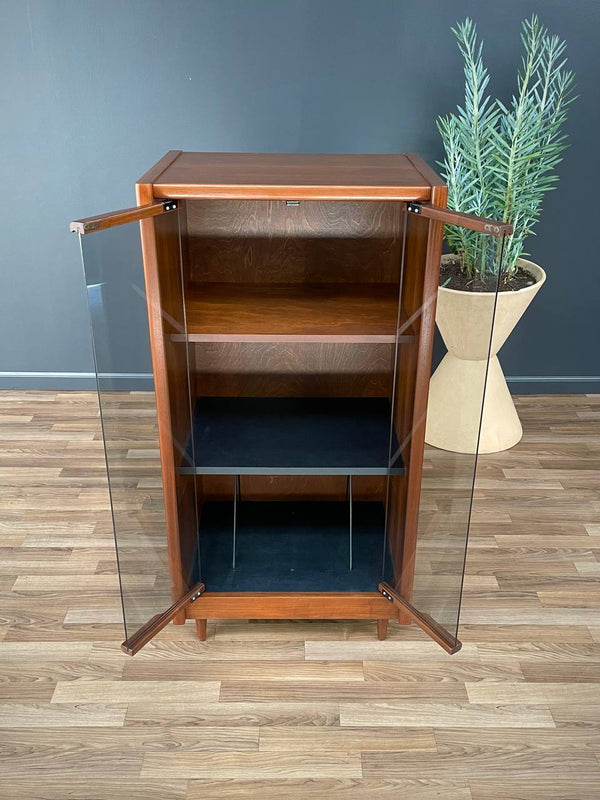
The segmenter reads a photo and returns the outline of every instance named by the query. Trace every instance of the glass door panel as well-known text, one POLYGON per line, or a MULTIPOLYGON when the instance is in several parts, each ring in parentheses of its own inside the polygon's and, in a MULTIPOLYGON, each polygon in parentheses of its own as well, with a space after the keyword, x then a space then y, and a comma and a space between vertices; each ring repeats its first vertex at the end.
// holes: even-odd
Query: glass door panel
POLYGON ((119 574, 127 651, 134 652, 175 614, 200 578, 194 478, 179 476, 179 467, 192 459, 189 378, 180 252, 179 212, 156 203, 156 219, 145 221, 146 233, 154 237, 152 248, 171 271, 166 301, 159 291, 161 263, 146 265, 151 274, 145 277, 140 242, 140 218, 149 215, 141 208, 71 224, 79 232, 94 351, 97 385, 119 574), (157 385, 156 366, 164 366, 157 385), (146 628, 150 620, 154 626, 148 637, 146 628))
POLYGON ((413 211, 408 204, 405 253, 403 263, 403 300, 408 306, 406 316, 414 334, 414 343, 397 346, 396 393, 393 424, 407 469, 406 477, 391 477, 388 499, 387 544, 388 573, 382 589, 451 653, 460 647, 458 628, 467 545, 486 384, 490 368, 490 359, 498 286, 508 226, 440 209, 417 206, 413 211), (461 256, 442 255, 442 281, 428 279, 424 267, 427 253, 440 223, 445 223, 445 249, 468 254, 466 281, 460 274, 461 256), (426 338, 437 303, 436 322, 448 351, 432 376, 426 405, 428 373, 424 375, 418 361, 428 362, 433 342, 426 338))

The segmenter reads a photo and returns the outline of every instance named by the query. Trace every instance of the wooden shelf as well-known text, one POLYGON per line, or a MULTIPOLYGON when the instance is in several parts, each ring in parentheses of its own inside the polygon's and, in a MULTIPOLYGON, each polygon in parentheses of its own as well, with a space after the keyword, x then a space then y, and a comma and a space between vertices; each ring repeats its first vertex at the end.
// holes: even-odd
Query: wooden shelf
MULTIPOLYGON (((318 342, 359 343, 394 343, 396 339, 398 288, 396 284, 271 284, 207 283, 193 286, 186 292, 187 338, 189 342, 318 342)), ((183 334, 173 334, 172 339, 179 342, 185 338, 183 334)), ((413 336, 403 333, 400 341, 411 341, 413 336)))

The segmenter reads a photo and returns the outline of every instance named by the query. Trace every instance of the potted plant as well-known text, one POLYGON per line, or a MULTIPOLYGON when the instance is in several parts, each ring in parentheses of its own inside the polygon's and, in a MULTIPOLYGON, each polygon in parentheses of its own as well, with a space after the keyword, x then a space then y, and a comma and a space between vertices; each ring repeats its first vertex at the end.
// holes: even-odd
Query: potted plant
POLYGON ((476 451, 481 418, 479 452, 494 452, 510 448, 522 438, 522 428, 496 354, 546 279, 543 268, 523 258, 525 242, 539 217, 544 195, 553 188, 558 178, 554 171, 567 144, 562 130, 573 95, 574 74, 565 68, 565 42, 547 32, 535 15, 523 22, 521 36, 525 52, 517 81, 517 91, 508 105, 487 95, 489 76, 484 64, 475 24, 468 18, 454 30, 464 62, 465 94, 464 105, 436 122, 446 151, 441 172, 448 186, 448 208, 513 224, 514 232, 501 247, 482 234, 447 225, 446 240, 452 252, 442 257, 436 320, 448 351, 431 380, 427 423, 426 442, 450 451, 472 453, 476 451), (487 370, 483 418, 480 411, 487 370), (490 332, 495 309, 495 321, 490 345, 490 332))

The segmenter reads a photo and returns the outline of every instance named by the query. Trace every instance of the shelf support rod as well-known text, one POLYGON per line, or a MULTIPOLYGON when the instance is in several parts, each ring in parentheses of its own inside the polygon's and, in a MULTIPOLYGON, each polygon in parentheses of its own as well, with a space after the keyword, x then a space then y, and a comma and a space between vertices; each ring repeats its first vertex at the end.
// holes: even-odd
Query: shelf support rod
POLYGON ((353 570, 353 498, 352 475, 348 475, 348 487, 349 509, 349 569, 353 570))
POLYGON ((237 521, 237 503, 240 486, 240 480, 239 475, 234 475, 234 487, 233 510, 233 525, 232 548, 232 567, 235 571, 236 565, 236 543, 237 521))

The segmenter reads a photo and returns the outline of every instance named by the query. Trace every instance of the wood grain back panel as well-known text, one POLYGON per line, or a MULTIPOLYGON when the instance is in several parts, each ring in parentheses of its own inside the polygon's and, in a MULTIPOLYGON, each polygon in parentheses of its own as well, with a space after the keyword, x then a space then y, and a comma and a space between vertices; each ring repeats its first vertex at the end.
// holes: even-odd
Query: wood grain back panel
POLYGON ((222 343, 199 343, 193 346, 194 390, 198 396, 391 396, 391 369, 394 345, 386 344, 367 345, 347 344, 222 343))
MULTIPOLYGON (((263 476, 245 475, 240 477, 240 495, 245 500, 271 500, 342 501, 346 499, 347 485, 346 476, 263 476)), ((384 501, 386 480, 379 476, 353 476, 353 500, 358 501, 384 501)), ((233 501, 233 481, 231 476, 220 476, 210 475, 200 477, 202 488, 202 496, 204 500, 216 500, 233 501)))
POLYGON ((191 282, 290 283, 391 283, 397 281, 400 259, 400 228, 401 204, 393 202, 361 202, 307 201, 291 206, 282 201, 191 200, 186 202, 188 241, 188 268, 191 282))

